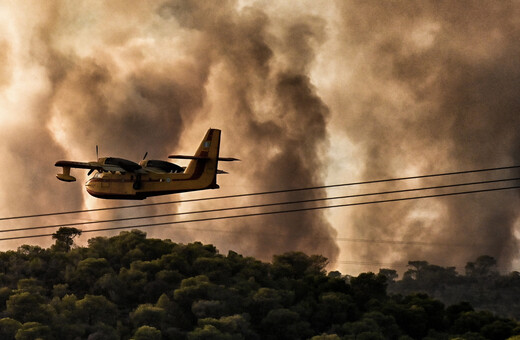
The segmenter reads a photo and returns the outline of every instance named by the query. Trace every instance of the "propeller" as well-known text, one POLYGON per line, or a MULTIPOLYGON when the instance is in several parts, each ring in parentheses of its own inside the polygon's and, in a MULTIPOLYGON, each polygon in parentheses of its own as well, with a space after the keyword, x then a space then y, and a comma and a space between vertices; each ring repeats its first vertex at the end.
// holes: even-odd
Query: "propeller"
POLYGON ((145 152, 144 157, 143 155, 143 160, 145 160, 148 154, 148 152, 145 152))

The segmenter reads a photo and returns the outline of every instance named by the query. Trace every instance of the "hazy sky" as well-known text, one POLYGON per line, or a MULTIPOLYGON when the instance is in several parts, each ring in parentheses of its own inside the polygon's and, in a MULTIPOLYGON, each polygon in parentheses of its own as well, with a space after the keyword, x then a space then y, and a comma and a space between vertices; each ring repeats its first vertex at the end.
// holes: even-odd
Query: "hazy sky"
MULTIPOLYGON (((71 184, 56 181, 54 162, 60 159, 94 161, 96 143, 102 156, 119 156, 137 161, 148 151, 149 158, 164 159, 171 153, 193 153, 208 127, 222 129, 221 155, 242 158, 242 162, 219 166, 232 174, 218 177, 221 190, 172 196, 165 199, 188 198, 272 190, 520 164, 520 2, 516 1, 297 1, 4 1, 0 2, 0 113, 3 165, 0 171, 0 216, 11 216, 129 204, 90 198, 84 191, 85 171, 75 170, 78 181, 71 184)), ((503 270, 518 269, 519 203, 518 190, 494 193, 233 220, 149 228, 145 229, 151 237, 169 238, 178 242, 200 241, 215 244, 224 254, 230 249, 267 260, 274 254, 292 250, 323 254, 331 260, 330 268, 350 273, 380 268, 366 263, 406 264, 407 260, 426 260, 435 264, 461 266, 484 253, 496 257, 503 270)), ((217 203, 121 210, 113 213, 2 222, 4 228, 154 214, 212 207, 217 203)), ((276 196, 277 200, 305 199, 395 188, 391 185, 292 193, 276 196)), ((0 249, 12 249, 23 243, 51 245, 50 238, 0 242, 0 249)), ((414 181, 406 187, 460 182, 478 177, 458 177, 450 180, 414 181)), ((276 199, 268 197, 221 202, 218 206, 248 205, 276 199)), ((96 234, 89 233, 78 239, 81 244, 96 234)), ((504 171, 493 178, 519 175, 504 171)), ((79 227, 88 230, 100 225, 79 227)))

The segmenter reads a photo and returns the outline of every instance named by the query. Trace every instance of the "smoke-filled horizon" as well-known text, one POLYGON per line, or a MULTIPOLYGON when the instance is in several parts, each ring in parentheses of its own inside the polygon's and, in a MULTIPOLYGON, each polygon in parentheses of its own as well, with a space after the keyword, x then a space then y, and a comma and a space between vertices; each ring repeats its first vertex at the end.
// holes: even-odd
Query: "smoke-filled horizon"
MULTIPOLYGON (((242 163, 219 165, 232 174, 218 177, 221 189, 207 195, 282 189, 379 178, 516 164, 520 162, 519 108, 520 66, 518 41, 520 37, 519 4, 487 2, 346 2, 312 1, 295 3, 252 1, 171 1, 125 2, 58 1, 0 4, 0 94, 4 164, 0 177, 2 216, 114 205, 110 202, 89 198, 82 184, 87 175, 77 170, 77 183, 67 184, 56 181, 54 163, 58 159, 92 161, 98 144, 102 154, 139 160, 146 151, 150 158, 165 159, 169 153, 192 153, 209 126, 222 129, 221 155, 242 158, 242 163)), ((462 265, 484 253, 496 257, 504 270, 518 265, 519 192, 501 192, 472 196, 350 208, 327 213, 320 211, 238 220, 181 228, 167 227, 144 229, 150 236, 185 242, 199 240, 269 261, 273 254, 296 250, 328 256, 332 268, 347 272, 368 269, 335 265, 337 261, 403 262, 419 259, 446 265, 462 265), (369 239, 406 240, 446 244, 476 245, 472 247, 399 246, 379 243, 337 243, 336 236, 369 239), (233 230, 229 233, 200 232, 197 227, 233 230)), ((324 191, 280 195, 279 199, 309 199, 325 195, 324 191)), ((117 216, 152 214, 160 208, 121 212, 117 216)), ((246 205, 257 201, 246 199, 233 202, 246 205)), ((0 244, 1 248, 20 245, 15 242, 0 244)), ((211 207, 210 202, 196 207, 211 207)))

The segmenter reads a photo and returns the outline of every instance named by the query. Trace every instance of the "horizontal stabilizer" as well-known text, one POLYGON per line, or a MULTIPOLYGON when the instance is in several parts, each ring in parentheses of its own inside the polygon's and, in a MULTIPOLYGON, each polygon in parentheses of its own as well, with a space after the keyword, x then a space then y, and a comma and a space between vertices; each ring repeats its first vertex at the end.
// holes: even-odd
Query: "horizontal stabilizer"
POLYGON ((209 159, 206 157, 201 157, 185 155, 171 155, 167 157, 173 159, 187 159, 202 160, 209 159))
POLYGON ((221 161, 240 161, 240 159, 229 157, 219 157, 218 160, 221 161))

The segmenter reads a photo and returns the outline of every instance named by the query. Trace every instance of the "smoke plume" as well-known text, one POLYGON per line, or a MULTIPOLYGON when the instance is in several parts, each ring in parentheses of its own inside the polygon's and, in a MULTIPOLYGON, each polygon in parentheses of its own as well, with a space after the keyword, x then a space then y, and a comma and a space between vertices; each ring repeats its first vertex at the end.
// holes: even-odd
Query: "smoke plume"
MULTIPOLYGON (((247 8, 240 11, 235 1, 217 3, 170 1, 141 4, 131 9, 124 1, 90 5, 87 1, 74 6, 57 1, 41 9, 44 13, 26 33, 31 38, 24 48, 31 54, 30 62, 41 70, 40 76, 47 86, 45 93, 40 90, 34 100, 39 109, 28 112, 40 134, 28 131, 30 143, 47 147, 47 152, 37 154, 40 148, 21 154, 15 136, 8 138, 11 155, 32 161, 26 171, 45 178, 45 182, 25 185, 19 182, 11 184, 26 187, 27 193, 18 193, 20 215, 29 205, 36 211, 56 210, 56 205, 43 198, 55 194, 50 189, 64 184, 55 182, 52 165, 56 159, 90 160, 93 155, 94 145, 100 144, 102 156, 111 155, 137 160, 146 150, 155 157, 164 158, 178 148, 195 148, 209 125, 223 129, 223 147, 243 159, 243 165, 231 176, 242 176, 248 190, 260 190, 319 185, 323 183, 320 153, 326 145, 326 121, 329 114, 328 108, 317 95, 308 74, 315 47, 323 38, 323 20, 309 17, 295 17, 278 32, 269 32, 269 18, 261 9, 247 8), (43 196, 35 201, 32 190, 43 196)), ((206 241, 214 241, 219 247, 230 248, 267 259, 273 254, 288 250, 299 250, 324 254, 334 261, 339 253, 333 238, 333 229, 320 212, 229 223, 234 239, 214 237, 206 241)), ((78 185, 72 190, 62 190, 60 200, 69 202, 64 208, 99 207, 106 203, 83 198, 78 185), (75 196, 76 202, 67 199, 75 196)), ((147 230, 162 237, 181 236, 172 228, 147 230)), ((118 212, 117 216, 136 215, 129 212, 118 212)), ((24 19, 20 9, 6 8, 14 11, 24 19)), ((317 192, 305 196, 310 198, 321 194, 317 192)), ((289 199, 295 195, 287 195, 279 199, 289 199)))
MULTIPOLYGON (((475 169, 504 164, 518 164, 520 137, 518 133, 520 101, 518 97, 520 66, 518 42, 520 27, 517 17, 520 7, 517 3, 473 2, 426 2, 412 4, 399 2, 340 4, 342 49, 351 61, 362 62, 356 65, 350 91, 342 102, 347 114, 342 126, 353 144, 361 147, 363 158, 363 178, 381 178, 407 175, 406 168, 413 168, 415 173, 432 173, 455 169, 475 169)), ((515 224, 518 219, 518 194, 514 191, 460 198, 452 198, 420 203, 405 203, 357 209, 351 225, 366 237, 424 241, 439 245, 467 245, 463 248, 418 247, 395 251, 395 246, 374 245, 356 249, 377 261, 388 261, 387 253, 393 254, 395 260, 407 261, 411 258, 420 258, 439 263, 460 265, 482 254, 495 255, 506 268, 518 254, 515 224)))
MULTIPOLYGON (((519 116, 520 28, 518 2, 383 2, 315 1, 301 2, 221 1, 217 2, 172 0, 131 3, 124 2, 54 1, 0 4, 0 99, 4 163, 0 175, 2 216, 99 207, 115 204, 87 197, 82 186, 87 174, 77 171, 78 183, 68 185, 55 180, 54 162, 59 159, 90 161, 95 157, 95 145, 100 145, 101 156, 117 156, 137 161, 148 151, 149 158, 164 159, 170 153, 193 153, 208 127, 222 129, 221 155, 242 158, 240 163, 219 165, 232 174, 218 177, 221 190, 198 195, 218 195, 314 186, 335 183, 509 165, 520 162, 519 116)), ((338 260, 402 263, 416 258, 447 265, 462 265, 485 253, 496 257, 505 270, 518 258, 518 192, 505 191, 468 196, 357 207, 327 213, 315 211, 147 229, 149 235, 184 242, 198 240, 264 259, 291 249, 326 255, 333 265, 338 260), (373 242, 336 244, 338 235, 357 239, 419 241, 422 245, 373 242)), ((277 201, 309 199, 325 196, 324 189, 222 202, 219 207, 277 201)), ((214 207, 215 202, 123 211, 90 217, 122 217, 214 207)), ((375 268, 347 267, 336 265, 343 272, 375 268)), ((431 185, 439 181, 415 181, 411 186, 431 185)), ((389 186, 371 186, 370 191, 386 190, 389 186)))

